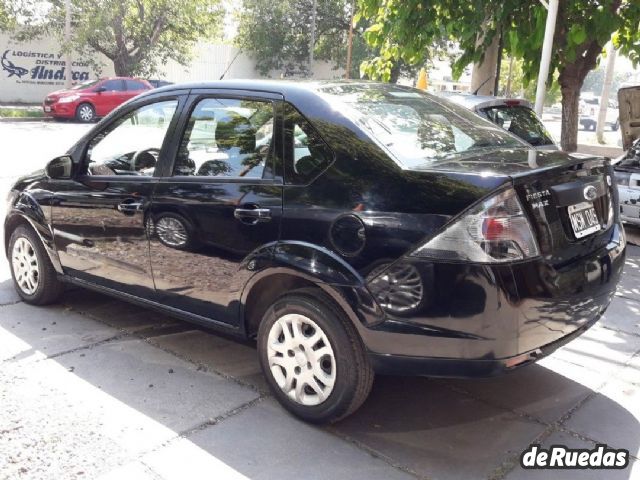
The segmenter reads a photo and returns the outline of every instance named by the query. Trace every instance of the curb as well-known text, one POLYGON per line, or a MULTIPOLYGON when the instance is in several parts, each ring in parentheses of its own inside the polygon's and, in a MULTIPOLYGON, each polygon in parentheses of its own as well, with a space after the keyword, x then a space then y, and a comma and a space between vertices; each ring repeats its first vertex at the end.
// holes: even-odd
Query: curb
POLYGON ((20 123, 25 122, 50 122, 54 119, 50 117, 0 117, 0 123, 12 123, 16 122, 20 123))

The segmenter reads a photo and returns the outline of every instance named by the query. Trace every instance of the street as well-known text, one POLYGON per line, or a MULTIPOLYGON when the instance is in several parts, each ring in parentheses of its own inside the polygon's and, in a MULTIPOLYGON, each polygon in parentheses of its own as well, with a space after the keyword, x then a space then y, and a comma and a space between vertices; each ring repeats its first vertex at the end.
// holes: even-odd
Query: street
MULTIPOLYGON (((283 410, 269 393, 261 374, 254 345, 232 341, 203 328, 96 293, 69 287, 60 305, 38 308, 22 303, 14 290, 4 255, 0 264, 0 479, 197 479, 201 478, 312 479, 541 479, 640 479, 640 246, 629 245, 625 270, 615 298, 605 316, 587 333, 536 364, 498 378, 467 380, 377 376, 371 396, 357 413, 334 426, 316 427, 300 422, 283 410), (519 466, 520 454, 532 443, 563 444, 573 448, 592 448, 598 443, 629 450, 633 460, 625 470, 595 470, 525 470, 519 466)), ((3 164, 0 185, 3 200, 13 178, 39 168, 74 143, 90 126, 68 123, 0 123, 3 164)), ((635 242, 640 236, 632 227, 628 233, 635 242)))

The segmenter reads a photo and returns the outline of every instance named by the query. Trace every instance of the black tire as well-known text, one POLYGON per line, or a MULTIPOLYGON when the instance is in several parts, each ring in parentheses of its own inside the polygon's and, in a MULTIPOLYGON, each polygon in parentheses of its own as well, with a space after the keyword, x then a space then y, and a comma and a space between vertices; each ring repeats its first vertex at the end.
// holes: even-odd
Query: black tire
POLYGON ((361 340, 355 328, 341 310, 320 289, 301 289, 281 297, 267 310, 260 325, 258 335, 258 354, 262 370, 275 397, 287 411, 308 422, 319 424, 336 422, 348 416, 358 409, 369 395, 374 377, 374 373, 361 340), (335 358, 335 379, 332 389, 325 400, 316 405, 304 405, 289 397, 279 385, 271 369, 268 352, 269 335, 277 320, 288 314, 300 314, 316 323, 329 342, 335 358))
POLYGON ((617 121, 611 125, 611 130, 615 132, 616 131, 618 131, 620 124, 619 125, 619 120, 615 120, 617 121))
POLYGON ((80 104, 76 109, 76 113, 75 116, 77 121, 84 123, 90 123, 96 120, 95 108, 90 104, 85 102, 80 104))
POLYGON ((20 225, 13 232, 9 241, 8 251, 9 253, 8 258, 15 289, 20 297, 27 303, 34 305, 45 305, 53 303, 58 300, 64 289, 64 285, 58 278, 57 274, 43 245, 40 239, 31 227, 24 225, 20 225), (14 246, 20 239, 26 239, 31 246, 37 262, 37 286, 33 292, 27 292, 24 288, 19 285, 14 265, 14 246))

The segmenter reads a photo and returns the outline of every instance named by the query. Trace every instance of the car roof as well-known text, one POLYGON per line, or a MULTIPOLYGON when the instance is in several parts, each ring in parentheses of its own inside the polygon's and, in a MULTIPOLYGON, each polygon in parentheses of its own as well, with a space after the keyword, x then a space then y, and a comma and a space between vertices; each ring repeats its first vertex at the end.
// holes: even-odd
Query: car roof
POLYGON ((438 92, 437 95, 446 99, 454 102, 470 110, 475 110, 488 107, 501 106, 523 106, 528 108, 532 108, 532 104, 525 99, 519 98, 508 98, 484 95, 474 95, 466 93, 450 92, 438 92))
POLYGON ((401 85, 361 80, 345 80, 341 79, 331 80, 308 80, 252 79, 232 79, 226 80, 199 82, 177 83, 159 88, 154 90, 154 93, 170 92, 175 90, 216 89, 247 90, 280 94, 286 97, 290 94, 319 94, 318 90, 323 87, 345 85, 361 85, 374 86, 384 89, 392 89, 413 90, 413 88, 401 85))

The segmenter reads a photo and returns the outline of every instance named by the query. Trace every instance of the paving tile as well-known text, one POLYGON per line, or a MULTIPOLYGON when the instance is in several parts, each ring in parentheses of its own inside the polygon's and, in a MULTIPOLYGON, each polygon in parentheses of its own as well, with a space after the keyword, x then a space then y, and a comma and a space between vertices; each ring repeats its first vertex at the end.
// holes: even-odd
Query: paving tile
MULTIPOLYGON (((413 477, 328 432, 295 419, 272 400, 266 400, 216 425, 194 433, 187 440, 209 455, 216 463, 220 462, 240 474, 253 479, 301 479, 310 480, 319 479, 382 480, 409 479, 413 477)), ((171 445, 156 453, 166 463, 178 462, 182 457, 182 450, 187 446, 183 445, 174 453, 171 445)), ((158 468, 155 461, 145 456, 144 462, 164 477, 163 470, 158 468)), ((214 475, 206 478, 228 478, 214 475)), ((204 478, 202 475, 190 478, 204 478)))
POLYGON ((260 368, 256 349, 252 346, 199 329, 176 333, 171 335, 157 336, 151 339, 151 343, 184 358, 206 366, 211 370, 236 379, 254 386, 262 391, 267 391, 268 387, 260 368))
POLYGON ((623 368, 631 359, 636 352, 640 351, 640 337, 613 330, 596 325, 581 336, 559 349, 551 356, 555 358, 582 366, 601 375, 610 375, 617 370, 623 368))
MULTIPOLYGON (((14 287, 13 281, 11 278, 5 279, 1 279, 5 277, 3 275, 0 279, 0 306, 15 303, 21 300, 16 291, 14 287)), ((1 266, 0 264, 0 268, 4 268, 1 266)), ((2 254, 0 251, 0 255, 2 254)))
POLYGON ((118 334, 118 331, 101 323, 92 320, 83 315, 69 311, 62 306, 36 307, 21 303, 11 305, 0 306, 0 360, 14 359, 21 360, 28 358, 40 358, 69 350, 104 340, 118 334))
POLYGON ((634 457, 640 457, 640 387, 617 381, 611 381, 598 394, 583 404, 565 423, 566 428, 583 435, 598 442, 605 443, 616 448, 627 448, 634 457))
MULTIPOLYGON (((144 462, 156 475, 164 480, 209 480, 213 479, 236 480, 247 480, 248 478, 212 454, 199 447, 187 439, 182 438, 142 458, 144 462)), ((115 476, 113 480, 121 480, 115 476)))
POLYGON ((125 339, 104 344, 86 351, 79 351, 56 358, 57 362, 71 370, 74 374, 136 410, 177 432, 188 430, 256 398, 258 394, 254 391, 214 374, 198 371, 195 366, 138 339, 125 339))
POLYGON ((618 370, 616 371, 615 375, 619 380, 639 386, 640 386, 640 353, 633 357, 624 369, 618 370))
MULTIPOLYGON (((580 381, 575 381, 569 376, 554 370, 554 366, 576 370, 581 368, 566 363, 559 365, 551 363, 551 368, 536 364, 525 367, 507 375, 483 379, 455 380, 442 380, 442 382, 452 385, 496 406, 531 415, 547 423, 553 423, 590 394, 605 381, 604 377, 599 380, 590 372, 583 369, 580 381), (584 377, 588 377, 588 385, 584 384, 584 377)), ((570 373, 576 375, 575 371, 570 373)))
MULTIPOLYGON (((636 478, 640 478, 640 462, 635 461, 631 461, 629 466, 623 470, 609 469, 604 470, 592 469, 540 469, 536 470, 530 469, 523 469, 519 464, 504 478, 507 480, 546 480, 550 478, 557 480, 600 480, 604 478, 608 480, 627 480, 636 478)), ((594 449, 596 444, 581 440, 565 432, 554 432, 541 444, 542 448, 547 449, 552 445, 563 445, 571 448, 594 449)))
POLYGON ((545 429, 542 425, 453 391, 449 387, 424 378, 378 377, 370 398, 359 411, 333 428, 406 466, 420 475, 435 479, 452 479, 485 478, 501 464, 507 456, 521 452, 545 429))
MULTIPOLYGON (((632 299, 627 296, 616 296, 599 322, 599 324, 634 335, 640 336, 640 301, 632 299)), ((640 278, 634 280, 635 285, 632 289, 637 290, 640 283, 640 278)), ((628 291, 628 287, 627 289, 623 291, 628 291)), ((618 292, 622 291, 619 289, 618 292)))
POLYGON ((141 463, 136 461, 115 468, 98 476, 96 480, 158 480, 160 477, 148 467, 141 463))

